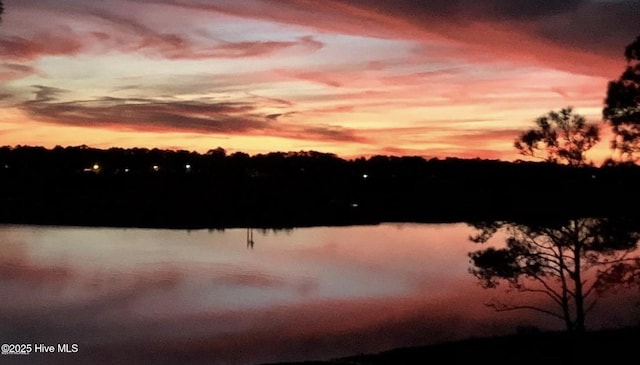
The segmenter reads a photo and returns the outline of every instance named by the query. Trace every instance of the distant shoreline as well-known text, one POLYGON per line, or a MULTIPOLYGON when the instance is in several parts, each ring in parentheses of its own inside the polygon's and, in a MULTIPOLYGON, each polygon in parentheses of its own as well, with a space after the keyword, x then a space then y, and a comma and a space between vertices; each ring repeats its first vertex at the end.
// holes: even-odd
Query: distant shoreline
POLYGON ((315 152, 275 153, 254 156, 238 153, 228 155, 222 150, 213 150, 206 154, 142 149, 119 149, 101 150, 79 147, 48 149, 33 147, 0 147, 0 223, 124 227, 182 228, 186 229, 246 227, 261 228, 279 228, 373 224, 389 222, 442 223, 501 220, 551 220, 569 217, 606 216, 631 213, 634 217, 640 217, 640 211, 631 207, 640 206, 640 195, 633 193, 640 184, 640 168, 634 165, 621 165, 598 167, 572 167, 548 163, 514 162, 472 159, 426 159, 419 157, 376 156, 366 159, 344 160, 334 155, 315 152))

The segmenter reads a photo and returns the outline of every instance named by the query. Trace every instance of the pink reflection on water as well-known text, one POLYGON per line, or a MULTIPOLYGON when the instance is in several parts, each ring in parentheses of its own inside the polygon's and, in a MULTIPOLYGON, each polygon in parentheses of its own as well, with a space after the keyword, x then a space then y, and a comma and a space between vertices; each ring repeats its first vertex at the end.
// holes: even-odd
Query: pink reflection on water
MULTIPOLYGON (((80 343, 81 353, 60 360, 66 362, 110 363, 114 362, 243 364, 333 357, 477 336, 512 333, 518 325, 535 325, 545 329, 559 329, 561 324, 529 312, 495 313, 482 304, 503 292, 482 290, 468 271, 468 252, 479 248, 467 239, 472 230, 464 224, 446 225, 392 225, 299 229, 289 232, 254 232, 254 249, 247 249, 245 230, 199 231, 35 227, 23 226, 0 228, 0 297, 5 298, 0 311, 0 335, 5 341, 54 343, 61 342, 80 343)), ((630 320, 631 312, 618 318, 601 314, 600 322, 604 324, 630 320)), ((34 356, 30 360, 48 363, 56 359, 34 356)))

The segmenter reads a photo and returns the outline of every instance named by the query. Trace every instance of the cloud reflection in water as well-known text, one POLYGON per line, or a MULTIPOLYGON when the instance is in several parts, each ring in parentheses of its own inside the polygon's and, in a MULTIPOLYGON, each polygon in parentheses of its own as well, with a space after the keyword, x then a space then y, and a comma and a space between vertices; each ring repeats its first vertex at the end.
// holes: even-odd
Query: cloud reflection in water
POLYGON ((116 361, 155 363, 226 363, 237 364, 325 358, 497 333, 512 333, 518 324, 529 324, 551 329, 559 326, 531 313, 494 313, 483 305, 493 293, 482 290, 468 273, 467 253, 475 248, 467 239, 471 229, 463 224, 447 225, 392 225, 298 229, 288 232, 256 232, 254 249, 246 249, 244 230, 194 231, 7 226, 0 228, 0 296, 5 299, 0 311, 0 335, 5 341, 39 343, 80 343, 80 353, 63 357, 31 355, 34 362, 49 363, 53 360, 104 363, 116 361))

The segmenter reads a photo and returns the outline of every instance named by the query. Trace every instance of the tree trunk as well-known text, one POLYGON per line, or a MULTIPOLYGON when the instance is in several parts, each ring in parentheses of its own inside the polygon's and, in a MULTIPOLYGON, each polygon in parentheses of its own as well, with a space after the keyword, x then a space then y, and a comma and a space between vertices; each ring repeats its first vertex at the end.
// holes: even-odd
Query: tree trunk
POLYGON ((569 332, 573 331, 574 324, 571 319, 571 315, 569 301, 569 289, 566 276, 571 276, 566 268, 564 258, 561 252, 557 257, 560 263, 559 269, 560 269, 561 288, 562 290, 561 303, 562 311, 566 328, 569 332))
POLYGON ((584 298, 583 287, 581 279, 581 263, 580 259, 581 253, 581 248, 578 243, 574 251, 575 259, 575 265, 573 278, 575 286, 575 307, 576 315, 574 327, 574 332, 585 332, 585 321, 584 302, 584 298))

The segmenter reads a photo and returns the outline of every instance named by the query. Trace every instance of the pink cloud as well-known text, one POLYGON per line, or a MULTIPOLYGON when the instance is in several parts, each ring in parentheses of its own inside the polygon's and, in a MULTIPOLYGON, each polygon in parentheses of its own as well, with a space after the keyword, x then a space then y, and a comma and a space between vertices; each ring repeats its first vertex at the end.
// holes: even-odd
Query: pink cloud
POLYGON ((328 73, 322 72, 300 71, 295 71, 283 69, 276 70, 277 73, 286 77, 304 81, 308 81, 332 87, 341 87, 342 83, 331 77, 328 73))
POLYGON ((34 31, 19 31, 14 35, 0 36, 0 55, 13 60, 30 60, 45 56, 60 55, 75 55, 81 52, 99 54, 116 50, 122 52, 142 52, 149 55, 175 59, 234 58, 267 56, 283 50, 292 49, 302 53, 320 50, 324 45, 311 36, 303 36, 296 39, 285 41, 257 40, 227 41, 200 34, 189 28, 173 32, 144 24, 144 16, 141 21, 131 16, 121 15, 113 9, 91 9, 79 7, 65 13, 59 9, 53 12, 40 11, 32 9, 29 15, 42 21, 47 17, 55 17, 48 28, 43 22, 37 26, 34 31), (63 24, 65 19, 69 20, 70 25, 63 24))
MULTIPOLYGON (((277 51, 300 46, 305 52, 312 52, 322 48, 323 44, 309 36, 305 36, 296 41, 285 42, 265 41, 228 42, 212 48, 211 50, 202 52, 199 56, 204 58, 215 57, 233 58, 244 57, 251 57, 269 55, 277 51)), ((196 58, 192 56, 188 58, 196 58)))
POLYGON ((32 75, 39 73, 34 67, 28 65, 17 63, 0 63, 0 81, 8 81, 12 80, 19 79, 32 75))
MULTIPOLYGON (((206 2, 193 0, 172 1, 168 0, 148 0, 144 3, 178 7, 187 10, 223 14, 295 25, 327 32, 423 42, 438 40, 454 44, 469 61, 488 59, 510 60, 517 63, 547 66, 572 72, 611 77, 617 74, 623 62, 622 48, 638 34, 637 19, 633 16, 640 8, 637 2, 601 2, 582 0, 561 3, 547 2, 531 7, 524 3, 513 4, 497 0, 479 4, 470 0, 417 2, 402 0, 393 2, 352 0, 343 1, 323 0, 312 2, 304 0, 263 1, 255 0, 243 4, 206 2)), ((165 31, 124 15, 118 15, 115 9, 104 6, 90 10, 85 7, 74 8, 79 18, 100 19, 96 29, 71 35, 69 29, 53 39, 47 34, 27 38, 4 37, 0 43, 4 54, 20 57, 32 57, 36 53, 57 54, 72 54, 82 48, 83 42, 108 43, 110 50, 114 47, 125 50, 147 50, 171 58, 238 57, 263 55, 286 48, 300 46, 307 51, 322 47, 321 43, 307 36, 293 41, 275 41, 249 40, 204 47, 191 29, 178 34, 175 27, 165 31)))
POLYGON ((323 31, 374 37, 429 41, 436 39, 456 42, 465 52, 468 59, 487 58, 504 59, 519 63, 546 66, 571 72, 612 77, 617 73, 621 64, 623 47, 637 35, 637 20, 634 16, 640 8, 637 2, 624 2, 610 3, 582 0, 563 3, 551 2, 529 6, 523 2, 517 5, 496 0, 481 4, 470 0, 419 2, 404 0, 391 2, 374 0, 370 1, 356 0, 341 1, 325 0, 311 2, 304 0, 266 1, 255 1, 253 6, 231 4, 214 4, 197 1, 166 1, 158 0, 153 2, 170 4, 191 9, 219 12, 238 16, 312 27, 323 31), (616 24, 615 32, 611 32, 611 24, 616 24))
POLYGON ((15 36, 11 37, 0 37, 0 53, 5 59, 18 60, 30 60, 45 55, 70 55, 78 53, 83 49, 82 43, 78 40, 78 36, 68 29, 62 34, 36 34, 32 39, 15 36))

